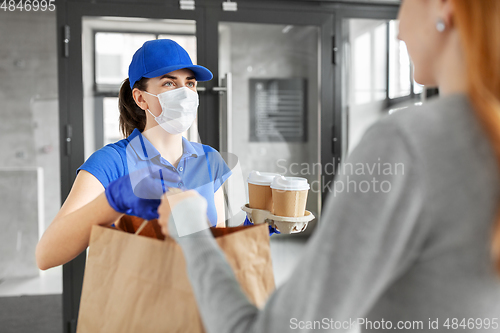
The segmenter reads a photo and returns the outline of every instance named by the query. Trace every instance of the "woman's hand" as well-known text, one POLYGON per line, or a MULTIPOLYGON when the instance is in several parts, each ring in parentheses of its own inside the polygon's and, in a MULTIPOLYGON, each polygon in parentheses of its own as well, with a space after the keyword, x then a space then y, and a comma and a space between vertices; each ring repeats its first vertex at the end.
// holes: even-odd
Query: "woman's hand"
POLYGON ((176 173, 166 168, 145 168, 133 172, 122 177, 110 183, 105 190, 105 194, 109 204, 115 211, 129 215, 137 216, 148 220, 158 218, 157 209, 160 203, 160 200, 167 187, 171 184, 178 184, 181 180, 180 176, 176 173))
POLYGON ((174 209, 178 204, 190 202, 193 203, 198 202, 202 204, 194 205, 186 205, 186 208, 192 209, 188 212, 180 212, 173 218, 178 220, 177 225, 184 225, 188 229, 197 230, 201 228, 207 228, 210 226, 206 217, 206 201, 199 193, 194 190, 183 191, 176 188, 171 188, 162 196, 161 203, 158 208, 158 212, 159 216, 158 221, 164 235, 172 235, 168 230, 173 230, 173 226, 169 226, 169 219, 174 209), (203 220, 200 222, 197 216, 204 216, 203 220), (189 213, 193 213, 190 216, 189 213))

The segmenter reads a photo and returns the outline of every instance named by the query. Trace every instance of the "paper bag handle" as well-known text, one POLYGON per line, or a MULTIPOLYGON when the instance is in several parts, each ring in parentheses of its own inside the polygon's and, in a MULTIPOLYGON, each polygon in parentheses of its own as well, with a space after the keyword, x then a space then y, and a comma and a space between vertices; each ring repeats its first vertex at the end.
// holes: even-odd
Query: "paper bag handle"
POLYGON ((150 220, 144 220, 140 226, 134 234, 136 235, 140 234, 140 233, 146 226, 149 221, 150 220))

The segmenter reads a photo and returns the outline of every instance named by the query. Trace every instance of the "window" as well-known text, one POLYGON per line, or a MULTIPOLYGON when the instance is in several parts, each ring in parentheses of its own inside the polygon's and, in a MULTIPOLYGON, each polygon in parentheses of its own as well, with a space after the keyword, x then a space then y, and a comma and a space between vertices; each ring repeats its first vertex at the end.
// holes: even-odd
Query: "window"
POLYGON ((352 64, 353 84, 352 103, 358 105, 386 99, 386 69, 387 67, 386 54, 387 27, 385 21, 367 20, 351 20, 350 25, 352 52, 352 64))
POLYGON ((114 92, 118 93, 120 85, 124 79, 128 77, 128 67, 135 51, 147 40, 156 39, 156 35, 152 34, 130 33, 108 32, 95 32, 95 78, 96 90, 99 92, 114 92))
POLYGON ((392 100, 408 96, 412 97, 422 92, 423 88, 413 80, 413 66, 408 55, 405 43, 397 39, 398 24, 397 20, 349 19, 349 36, 350 56, 349 65, 350 88, 351 92, 349 100, 351 105, 359 105, 386 100, 392 100))
POLYGON ((413 80, 413 64, 411 63, 405 43, 397 39, 398 31, 398 21, 393 20, 389 22, 389 98, 392 99, 411 95, 411 91, 413 90, 413 94, 420 94, 424 87, 413 80))
POLYGON ((343 47, 345 57, 342 69, 342 103, 344 123, 347 129, 347 134, 344 140, 344 151, 349 152, 355 147, 367 128, 392 109, 412 100, 423 91, 422 86, 413 81, 413 66, 409 58, 405 43, 397 39, 398 29, 398 22, 394 20, 385 20, 349 18, 343 21, 343 47))

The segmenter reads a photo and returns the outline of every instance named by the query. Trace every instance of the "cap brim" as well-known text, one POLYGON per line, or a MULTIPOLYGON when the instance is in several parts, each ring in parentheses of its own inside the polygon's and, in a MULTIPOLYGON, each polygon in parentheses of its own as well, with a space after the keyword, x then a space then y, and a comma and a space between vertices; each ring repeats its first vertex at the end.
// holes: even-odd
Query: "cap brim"
POLYGON ((208 81, 212 79, 213 75, 211 71, 206 68, 202 66, 196 65, 176 65, 174 66, 170 66, 166 67, 144 74, 143 77, 148 78, 152 78, 160 76, 181 69, 190 69, 195 75, 196 81, 208 81))

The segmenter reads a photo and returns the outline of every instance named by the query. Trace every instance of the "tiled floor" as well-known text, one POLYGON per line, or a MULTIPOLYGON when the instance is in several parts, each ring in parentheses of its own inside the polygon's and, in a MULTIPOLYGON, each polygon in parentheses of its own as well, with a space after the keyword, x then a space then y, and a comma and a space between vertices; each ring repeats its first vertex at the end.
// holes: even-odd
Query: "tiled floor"
POLYGON ((5 333, 38 332, 36 333, 57 333, 63 331, 62 295, 62 267, 58 267, 45 271, 41 271, 38 277, 0 281, 0 332, 5 333))
MULTIPOLYGON (((10 296, 31 295, 56 294, 62 293, 62 265, 45 271, 40 271, 40 276, 37 277, 0 281, 0 297, 10 296)), ((284 282, 290 274, 295 266, 307 239, 300 237, 271 237, 271 244, 272 260, 275 277, 275 281, 277 286, 284 282)))
MULTIPOLYGON (((0 297, 27 295, 50 295, 62 293, 62 266, 42 272, 39 277, 14 280, 0 282, 0 297)), ((271 249, 272 261, 275 278, 276 286, 280 285, 287 280, 296 265, 297 265, 308 238, 302 237, 291 237, 287 236, 283 237, 271 237, 271 249)), ((349 333, 355 333, 359 332, 357 329, 349 333)))
POLYGON ((63 321, 62 294, 57 295, 34 295, 28 296, 0 297, 0 332, 5 333, 29 333, 33 332, 40 333, 62 333, 68 331, 63 329, 63 321))
POLYGON ((276 286, 281 285, 290 275, 295 267, 298 263, 298 260, 306 243, 308 238, 302 237, 293 237, 287 236, 283 237, 271 236, 271 254, 276 286))
MULTIPOLYGON (((62 265, 45 271, 40 271, 39 277, 17 279, 13 280, 5 280, 0 282, 0 297, 10 296, 31 295, 56 294, 62 293, 62 265)), ((275 277, 275 281, 277 286, 284 282, 290 274, 295 266, 307 239, 300 237, 271 237, 271 244, 272 260, 275 277)))
MULTIPOLYGON (((292 272, 295 266, 298 264, 303 250, 306 245, 308 238, 304 237, 298 237, 271 237, 271 251, 273 263, 273 268, 275 276, 275 280, 276 286, 278 286, 285 282, 292 272)), ((361 330, 357 327, 352 330, 348 333, 359 333, 361 330)))

